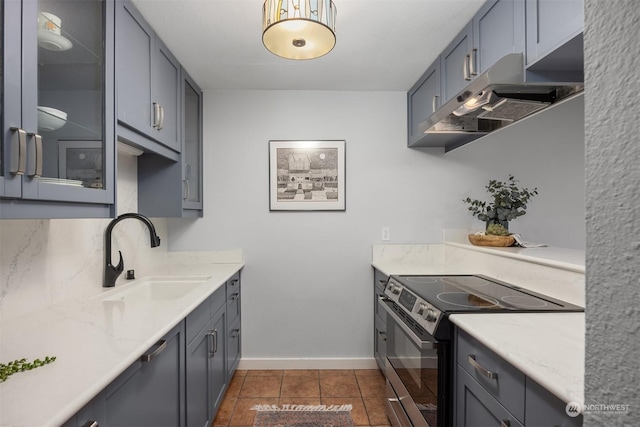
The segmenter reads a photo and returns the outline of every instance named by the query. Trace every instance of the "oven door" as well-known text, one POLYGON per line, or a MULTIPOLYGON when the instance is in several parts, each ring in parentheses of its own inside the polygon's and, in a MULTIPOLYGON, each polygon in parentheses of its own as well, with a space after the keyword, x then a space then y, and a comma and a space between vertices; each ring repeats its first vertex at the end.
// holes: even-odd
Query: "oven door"
POLYGON ((383 305, 387 315, 387 358, 386 362, 387 390, 387 413, 393 425, 413 427, 432 427, 449 425, 446 397, 447 387, 446 362, 442 359, 448 352, 448 342, 439 342, 425 331, 411 326, 404 320, 392 301, 386 300, 383 305))

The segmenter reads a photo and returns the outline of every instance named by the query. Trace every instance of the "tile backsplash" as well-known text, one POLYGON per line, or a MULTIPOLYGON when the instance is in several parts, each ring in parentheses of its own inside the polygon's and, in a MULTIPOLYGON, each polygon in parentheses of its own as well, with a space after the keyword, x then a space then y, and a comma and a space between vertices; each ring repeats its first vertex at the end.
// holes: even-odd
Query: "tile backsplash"
MULTIPOLYGON (((47 219, 43 220, 0 220, 0 312, 3 320, 34 312, 43 307, 67 299, 101 292, 104 260, 104 233, 110 219, 47 219)), ((167 219, 152 219, 162 243, 160 247, 150 249, 148 230, 140 221, 128 220, 118 223, 113 231, 112 260, 117 263, 119 249, 122 253, 125 269, 135 269, 137 276, 151 275, 155 267, 161 264, 166 257, 168 244, 167 219)), ((137 211, 137 158, 124 153, 118 153, 117 194, 118 214, 137 211)), ((125 281, 123 273, 117 283, 125 281)))

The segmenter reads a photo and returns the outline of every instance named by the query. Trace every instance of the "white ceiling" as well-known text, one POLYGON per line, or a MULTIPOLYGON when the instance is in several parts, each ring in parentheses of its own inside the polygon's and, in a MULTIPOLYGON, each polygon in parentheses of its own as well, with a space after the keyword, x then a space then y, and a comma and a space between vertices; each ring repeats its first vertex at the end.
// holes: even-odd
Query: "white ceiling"
POLYGON ((333 0, 337 9, 336 30, 337 42, 335 48, 325 56, 314 60, 294 61, 280 58, 267 51, 262 44, 262 0, 132 0, 164 42, 203 89, 260 90, 338 90, 371 91, 404 91, 410 88, 448 43, 469 21, 485 0, 333 0))

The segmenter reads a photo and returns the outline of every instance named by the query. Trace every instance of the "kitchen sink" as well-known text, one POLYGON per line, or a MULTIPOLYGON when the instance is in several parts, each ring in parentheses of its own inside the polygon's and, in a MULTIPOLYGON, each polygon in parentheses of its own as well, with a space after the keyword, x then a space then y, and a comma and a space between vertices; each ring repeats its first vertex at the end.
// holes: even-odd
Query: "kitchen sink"
POLYGON ((126 288, 112 291, 99 298, 103 301, 120 301, 133 303, 148 302, 158 302, 176 300, 185 296, 199 287, 211 278, 203 275, 193 277, 153 277, 141 279, 126 285, 126 288))

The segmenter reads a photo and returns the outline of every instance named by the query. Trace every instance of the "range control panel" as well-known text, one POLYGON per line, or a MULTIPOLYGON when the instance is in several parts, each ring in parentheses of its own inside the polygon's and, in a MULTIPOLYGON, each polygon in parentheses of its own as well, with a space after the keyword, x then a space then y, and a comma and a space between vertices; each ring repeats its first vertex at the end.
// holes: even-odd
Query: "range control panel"
POLYGON ((433 335, 442 315, 441 311, 431 304, 417 296, 403 285, 390 278, 386 286, 384 293, 388 298, 403 308, 404 311, 429 333, 433 335))

